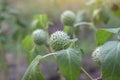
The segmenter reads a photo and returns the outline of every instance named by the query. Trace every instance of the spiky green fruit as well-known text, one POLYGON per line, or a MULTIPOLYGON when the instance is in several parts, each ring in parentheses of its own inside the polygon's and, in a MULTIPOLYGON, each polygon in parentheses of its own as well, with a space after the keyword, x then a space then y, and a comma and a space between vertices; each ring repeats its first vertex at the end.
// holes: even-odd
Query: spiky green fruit
POLYGON ((75 14, 71 11, 68 10, 68 11, 63 12, 61 16, 61 21, 64 25, 69 26, 73 26, 75 22, 76 18, 75 14))
POLYGON ((100 58, 101 50, 102 46, 99 47, 98 47, 93 51, 92 55, 92 59, 99 64, 100 62, 100 58))
POLYGON ((120 29, 118 32, 118 39, 120 42, 120 29))
POLYGON ((32 38, 35 44, 40 45, 44 44, 47 40, 47 34, 44 30, 38 29, 36 30, 32 33, 32 38))
POLYGON ((52 48, 56 51, 68 48, 70 44, 70 38, 65 32, 61 31, 57 31, 51 35, 50 40, 50 44, 52 48))

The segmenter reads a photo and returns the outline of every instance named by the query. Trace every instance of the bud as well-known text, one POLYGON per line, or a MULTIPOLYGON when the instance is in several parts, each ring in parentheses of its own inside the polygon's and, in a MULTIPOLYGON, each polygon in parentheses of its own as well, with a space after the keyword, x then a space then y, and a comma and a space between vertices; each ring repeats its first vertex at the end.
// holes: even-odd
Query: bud
POLYGON ((50 44, 52 48, 56 51, 68 48, 70 44, 70 38, 65 32, 61 31, 57 31, 51 35, 50 40, 50 44))
POLYGON ((61 17, 61 21, 64 25, 69 26, 73 26, 75 22, 76 18, 75 14, 71 11, 66 11, 62 13, 61 17))
POLYGON ((100 54, 101 50, 102 47, 100 47, 102 46, 98 47, 94 50, 92 54, 92 58, 95 62, 100 63, 100 59, 99 59, 101 52, 100 54))
POLYGON ((44 44, 47 40, 47 35, 45 31, 40 29, 35 30, 32 34, 32 38, 35 44, 40 45, 44 44))

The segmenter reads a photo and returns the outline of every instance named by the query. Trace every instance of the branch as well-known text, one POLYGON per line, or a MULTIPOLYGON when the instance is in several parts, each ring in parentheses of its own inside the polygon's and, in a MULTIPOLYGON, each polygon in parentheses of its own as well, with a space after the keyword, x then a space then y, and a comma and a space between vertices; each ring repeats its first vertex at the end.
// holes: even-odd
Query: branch
POLYGON ((100 77, 97 78, 93 80, 102 80, 102 78, 100 77))

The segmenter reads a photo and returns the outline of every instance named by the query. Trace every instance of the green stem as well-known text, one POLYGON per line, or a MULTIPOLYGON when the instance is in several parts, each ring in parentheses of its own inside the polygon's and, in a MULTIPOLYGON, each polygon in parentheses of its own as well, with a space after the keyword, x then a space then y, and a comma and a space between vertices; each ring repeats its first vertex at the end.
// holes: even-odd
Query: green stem
MULTIPOLYGON (((45 58, 53 55, 55 58, 56 59, 55 55, 58 54, 56 52, 54 53, 50 53, 46 55, 45 55, 41 58, 44 59, 45 58)), ((62 77, 61 73, 59 73, 60 77, 60 80, 65 80, 63 76, 62 77)))
POLYGON ((74 38, 76 37, 75 32, 75 28, 71 26, 70 25, 71 34, 72 32, 71 37, 74 38))
POLYGON ((91 23, 90 26, 94 31, 97 31, 97 29, 93 23, 91 23))
POLYGON ((49 50, 51 52, 52 52, 51 49, 52 50, 49 44, 48 45, 49 41, 48 43, 49 39, 49 36, 50 38, 48 31, 48 22, 46 25, 46 28, 43 29, 46 31, 47 35, 47 40, 48 40, 45 45, 46 45, 46 46, 49 50))
POLYGON ((92 22, 81 22, 74 25, 74 27, 77 27, 83 25, 87 25, 91 27, 95 32, 97 29, 92 22))
POLYGON ((84 73, 89 79, 90 80, 94 80, 86 71, 82 66, 81 69, 84 73))
POLYGON ((92 23, 88 22, 81 22, 74 25, 76 27, 82 25, 90 25, 92 23))
POLYGON ((53 55, 53 56, 57 54, 58 53, 50 53, 45 55, 41 58, 43 59, 52 55, 53 55))
POLYGON ((47 48, 49 49, 50 53, 53 53, 54 51, 50 45, 49 44, 49 39, 50 35, 49 37, 49 31, 48 30, 49 26, 47 22, 45 30, 47 34, 47 40, 48 40, 46 44, 47 48))

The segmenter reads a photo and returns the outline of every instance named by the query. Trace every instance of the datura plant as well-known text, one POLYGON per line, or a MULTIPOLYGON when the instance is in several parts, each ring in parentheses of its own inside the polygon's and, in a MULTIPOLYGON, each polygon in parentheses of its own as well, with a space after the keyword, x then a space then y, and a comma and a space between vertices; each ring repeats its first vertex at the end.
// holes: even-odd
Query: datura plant
POLYGON ((38 29, 36 30, 32 33, 32 38, 35 44, 40 45, 44 44, 47 40, 47 34, 44 30, 38 29))
POLYGON ((73 26, 74 22, 75 24, 76 17, 74 12, 68 10, 68 11, 63 12, 61 16, 61 21, 64 25, 69 26, 73 26))
POLYGON ((99 29, 95 29, 95 35, 97 47, 93 52, 91 56, 92 56, 92 58, 100 67, 102 73, 101 74, 100 79, 93 79, 82 66, 82 58, 84 50, 76 48, 76 46, 80 46, 76 43, 81 40, 80 39, 76 37, 75 32, 76 27, 82 27, 79 25, 84 25, 84 23, 90 26, 91 27, 92 22, 84 22, 76 23, 76 18, 77 18, 74 12, 68 10, 64 12, 63 12, 61 16, 61 21, 63 24, 64 25, 63 30, 58 30, 54 32, 51 34, 48 33, 48 29, 50 21, 49 22, 46 15, 37 15, 33 21, 34 22, 34 26, 32 23, 32 33, 31 35, 27 35, 23 41, 22 40, 23 47, 27 54, 28 58, 34 55, 35 57, 31 59, 31 62, 28 67, 23 76, 22 80, 46 80, 46 78, 42 76, 42 73, 39 66, 44 59, 49 57, 52 56, 53 56, 54 60, 56 60, 56 64, 58 65, 58 69, 62 78, 60 76, 60 80, 77 80, 77 79, 80 74, 80 70, 83 71, 88 78, 90 80, 120 80, 120 28, 115 28, 103 29, 105 28, 99 29), (107 42, 108 39, 110 39, 112 34, 117 35, 117 39, 113 41, 109 41, 107 42), (72 37, 68 34, 70 30, 69 27, 72 27, 72 37), (36 19, 37 21, 35 25, 35 23, 36 19), (66 25, 68 26, 66 29, 66 25), (40 25, 41 23, 42 27, 40 25), (38 27, 35 26, 37 25, 38 27), (32 49, 32 54, 31 52, 32 49), (46 53, 47 51, 47 55, 46 53))
POLYGON ((70 38, 65 32, 61 31, 57 31, 51 35, 50 38, 50 43, 51 47, 55 50, 60 50, 68 48, 70 45, 70 38))

